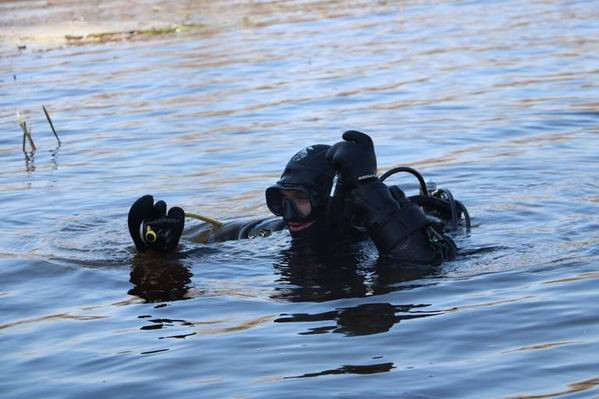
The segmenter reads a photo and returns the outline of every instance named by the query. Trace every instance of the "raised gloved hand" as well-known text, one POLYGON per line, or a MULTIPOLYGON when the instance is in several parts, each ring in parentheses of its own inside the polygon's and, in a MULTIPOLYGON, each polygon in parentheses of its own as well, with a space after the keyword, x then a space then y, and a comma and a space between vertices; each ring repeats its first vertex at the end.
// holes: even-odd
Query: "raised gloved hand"
POLYGON ((176 249, 184 227, 185 215, 183 209, 176 207, 171 208, 168 213, 166 212, 167 206, 164 201, 159 201, 155 203, 151 195, 144 195, 134 202, 129 211, 128 218, 128 226, 130 234, 138 251, 142 252, 148 249, 163 252, 168 252, 176 249))
POLYGON ((344 186, 350 190, 364 183, 376 181, 377 163, 376 157, 372 140, 369 136, 361 132, 351 130, 346 132, 342 135, 343 141, 339 142, 334 145, 327 151, 326 158, 332 166, 340 172, 344 186))

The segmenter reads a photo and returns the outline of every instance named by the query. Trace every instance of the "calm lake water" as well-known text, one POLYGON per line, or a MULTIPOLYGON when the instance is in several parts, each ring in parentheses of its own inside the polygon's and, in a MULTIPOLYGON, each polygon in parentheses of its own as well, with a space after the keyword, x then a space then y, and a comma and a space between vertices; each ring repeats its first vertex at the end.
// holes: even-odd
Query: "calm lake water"
MULTIPOLYGON (((370 2, 269 1, 256 3, 214 2, 204 10, 199 2, 193 14, 206 28, 145 39, 0 53, 0 390, 5 398, 157 397, 310 398, 316 397, 435 398, 599 398, 599 1, 540 1, 370 2), (184 241, 181 253, 161 258, 136 255, 125 225, 128 208, 137 197, 147 193, 188 210, 223 219, 266 214, 263 190, 276 180, 289 157, 308 144, 337 142, 346 129, 364 130, 374 138, 381 172, 398 165, 412 166, 462 201, 473 215, 473 230, 455 237, 464 255, 427 275, 416 275, 398 265, 379 264, 373 245, 323 258, 298 259, 289 251, 290 237, 283 232, 263 239, 205 245, 184 241), (38 148, 35 153, 23 154, 16 110, 26 118, 38 148), (41 106, 46 105, 63 142, 59 149, 45 119, 41 106)), ((409 192, 416 187, 412 178, 392 177, 409 192)))

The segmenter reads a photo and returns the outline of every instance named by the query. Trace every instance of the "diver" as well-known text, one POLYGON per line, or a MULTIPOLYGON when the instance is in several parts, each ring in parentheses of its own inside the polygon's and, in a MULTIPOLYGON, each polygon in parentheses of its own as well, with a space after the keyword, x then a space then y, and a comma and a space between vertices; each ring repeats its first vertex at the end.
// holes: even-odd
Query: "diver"
POLYGON ((456 257, 457 247, 446 232, 456 230, 461 219, 470 227, 468 212, 462 203, 454 199, 449 190, 429 188, 420 174, 409 167, 396 167, 379 177, 377 173, 377 161, 372 139, 364 133, 351 130, 342 135, 343 140, 331 146, 322 144, 308 146, 294 155, 287 164, 279 180, 265 191, 266 205, 276 217, 234 221, 223 223, 173 207, 168 212, 165 201, 154 202, 152 195, 142 196, 131 206, 128 217, 129 232, 138 251, 170 252, 176 250, 183 231, 186 216, 207 221, 196 231, 190 233, 192 242, 208 243, 268 236, 273 232, 288 229, 293 245, 316 249, 325 249, 340 242, 353 243, 369 239, 374 243, 380 255, 411 264, 438 264, 456 257), (383 180, 399 171, 413 174, 420 182, 420 193, 409 197, 397 186, 387 186, 383 180))

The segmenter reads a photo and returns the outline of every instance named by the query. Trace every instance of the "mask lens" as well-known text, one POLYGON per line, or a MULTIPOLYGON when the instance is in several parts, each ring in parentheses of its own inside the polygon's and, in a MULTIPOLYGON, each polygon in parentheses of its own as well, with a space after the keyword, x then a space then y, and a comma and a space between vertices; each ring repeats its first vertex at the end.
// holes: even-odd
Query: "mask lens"
POLYGON ((283 216, 283 197, 281 193, 281 190, 275 187, 271 187, 266 190, 266 202, 267 206, 272 213, 277 216, 283 216))
POLYGON ((304 221, 310 220, 314 209, 315 209, 314 202, 309 194, 303 190, 289 189, 288 190, 277 187, 271 187, 266 190, 266 200, 267 206, 271 212, 277 216, 282 216, 285 220, 304 221))
POLYGON ((283 199, 283 216, 285 220, 292 221, 306 221, 311 220, 312 209, 312 204, 308 196, 305 192, 294 190, 286 190, 281 192, 283 199))

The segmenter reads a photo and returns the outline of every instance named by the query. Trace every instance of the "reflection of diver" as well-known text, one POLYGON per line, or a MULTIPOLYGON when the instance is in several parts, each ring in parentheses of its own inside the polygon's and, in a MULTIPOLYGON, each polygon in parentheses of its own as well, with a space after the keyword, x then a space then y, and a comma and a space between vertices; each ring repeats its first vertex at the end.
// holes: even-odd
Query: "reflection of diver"
POLYGON ((283 250, 273 266, 278 275, 277 284, 272 297, 278 299, 297 302, 312 301, 325 301, 348 297, 362 297, 367 295, 366 270, 359 270, 360 262, 368 263, 368 257, 360 250, 360 243, 338 242, 334 247, 315 249, 311 246, 292 244, 291 249, 283 250))
POLYGON ((422 281, 418 285, 405 283, 433 275, 439 271, 436 265, 416 265, 399 263, 393 259, 368 256, 375 251, 360 242, 342 242, 330 247, 316 249, 312 246, 305 246, 294 243, 290 248, 281 252, 281 256, 274 263, 274 271, 278 274, 277 285, 271 297, 295 302, 316 301, 328 301, 343 298, 380 295, 395 291, 422 286, 422 281))
POLYGON ((307 373, 302 375, 290 377, 284 377, 288 379, 299 378, 310 378, 323 376, 328 375, 351 374, 374 374, 388 372, 395 368, 393 362, 386 362, 384 363, 373 364, 365 365, 344 365, 338 368, 334 369, 330 369, 318 372, 311 373, 307 373))
POLYGON ((146 254, 138 254, 133 258, 130 281, 135 286, 129 290, 128 294, 137 296, 142 298, 149 302, 171 301, 174 300, 184 299, 190 285, 192 274, 189 269, 181 264, 179 254, 164 254, 158 257, 147 256, 146 254))
MULTIPOLYGON (((413 265, 400 265, 386 259, 370 259, 364 255, 365 251, 354 244, 332 248, 325 251, 315 251, 310 248, 298 248, 294 246, 289 250, 283 251, 281 258, 273 265, 279 276, 272 298, 296 302, 309 301, 326 301, 352 297, 363 297, 383 294, 394 291, 414 288, 426 284, 422 279, 418 283, 404 284, 436 274, 438 268, 433 266, 413 265)), ((345 307, 321 313, 281 315, 275 322, 313 322, 334 321, 334 324, 327 324, 312 328, 302 334, 315 334, 329 332, 342 333, 348 335, 368 335, 387 331, 395 324, 405 320, 435 315, 439 312, 424 310, 429 305, 394 305, 387 303, 368 303, 352 307, 345 307)))
POLYGON ((336 310, 313 314, 302 313, 298 314, 284 314, 274 321, 279 323, 292 322, 314 322, 333 321, 334 323, 311 328, 302 335, 327 333, 329 332, 340 333, 350 336, 370 335, 389 331, 393 326, 403 320, 407 320, 437 315, 441 312, 420 310, 430 305, 393 305, 389 303, 368 303, 353 307, 334 309, 336 310))
MULTIPOLYGON (((195 240, 202 242, 212 242, 269 235, 272 231, 288 228, 294 242, 317 247, 345 240, 362 240, 370 238, 381 255, 405 262, 424 264, 440 264, 443 260, 455 257, 457 249, 451 239, 444 233, 447 227, 455 230, 461 215, 469 223, 466 209, 459 201, 455 201, 448 190, 430 191, 420 174, 409 168, 396 168, 377 178, 377 162, 371 138, 364 133, 349 131, 343 134, 344 140, 333 145, 312 145, 295 154, 288 163, 279 181, 266 190, 266 204, 273 214, 282 218, 232 222, 224 224, 204 218, 211 224, 195 240), (382 182, 395 172, 409 172, 419 178, 421 195, 407 197, 398 186, 389 187, 382 182)), ((132 205, 129 214, 129 231, 138 251, 154 250, 164 252, 175 251, 184 226, 185 212, 176 206, 168 212, 165 201, 154 202, 153 197, 146 194, 132 205)))

